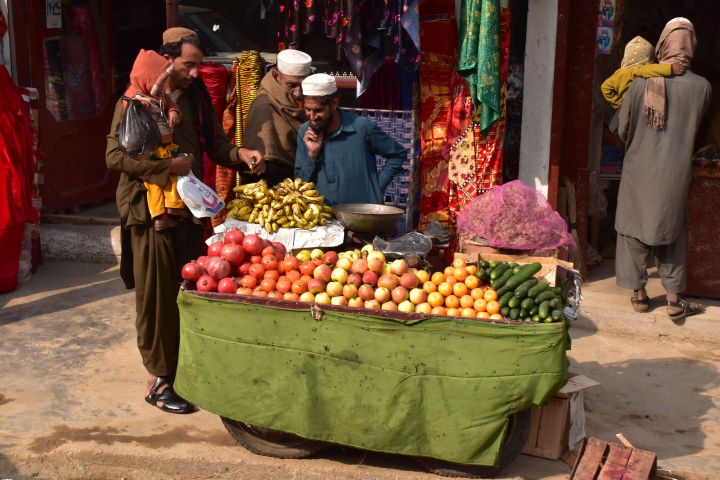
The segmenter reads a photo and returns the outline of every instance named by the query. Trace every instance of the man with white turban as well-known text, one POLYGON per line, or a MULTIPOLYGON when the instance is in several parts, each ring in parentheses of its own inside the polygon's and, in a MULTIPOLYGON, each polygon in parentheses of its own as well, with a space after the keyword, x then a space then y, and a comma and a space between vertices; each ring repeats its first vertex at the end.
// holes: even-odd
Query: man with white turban
POLYGON ((615 225, 617 233, 616 278, 618 286, 634 290, 632 305, 637 312, 648 311, 648 297, 645 288, 648 276, 646 267, 648 256, 652 251, 658 262, 658 270, 666 291, 667 313, 673 321, 680 322, 686 317, 701 311, 703 306, 685 300, 680 295, 686 288, 687 248, 686 244, 687 198, 692 173, 691 162, 696 133, 709 104, 711 89, 708 81, 692 72, 690 68, 696 45, 695 32, 691 22, 683 18, 675 18, 666 25, 656 46, 656 55, 660 64, 680 63, 688 69, 684 75, 671 77, 638 78, 633 81, 619 111, 619 133, 626 146, 615 225))
POLYGON ((303 107, 301 83, 311 72, 311 57, 302 51, 291 49, 279 51, 277 58, 277 66, 269 71, 262 80, 256 97, 249 110, 244 137, 244 147, 260 151, 264 156, 266 167, 265 173, 257 177, 249 176, 243 183, 251 183, 261 178, 265 179, 271 187, 286 178, 292 177, 298 129, 306 119, 303 107))
POLYGON ((302 81, 305 111, 309 121, 301 126, 298 134, 297 149, 295 160, 295 176, 307 181, 315 182, 319 191, 331 205, 346 203, 361 203, 382 204, 385 190, 395 176, 403 172, 403 164, 407 157, 406 149, 380 129, 375 123, 340 109, 335 77, 324 74, 314 74, 302 81), (377 172, 376 155, 384 157, 386 161, 381 173, 377 172))

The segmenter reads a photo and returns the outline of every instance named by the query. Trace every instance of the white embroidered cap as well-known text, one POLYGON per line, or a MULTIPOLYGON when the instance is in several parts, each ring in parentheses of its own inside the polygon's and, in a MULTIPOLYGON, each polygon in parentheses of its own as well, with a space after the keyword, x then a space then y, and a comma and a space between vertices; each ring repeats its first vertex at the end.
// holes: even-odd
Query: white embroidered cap
POLYGON ((329 95, 337 91, 335 77, 324 73, 317 73, 309 76, 302 81, 302 91, 304 96, 317 96, 315 97, 329 95))
POLYGON ((672 23, 676 22, 687 23, 691 25, 692 25, 692 22, 688 19, 684 17, 676 17, 667 22, 666 26, 672 23))
POLYGON ((280 51, 277 55, 277 67, 280 72, 286 75, 304 77, 311 73, 311 64, 312 58, 307 54, 301 51, 293 49, 287 49, 280 51))

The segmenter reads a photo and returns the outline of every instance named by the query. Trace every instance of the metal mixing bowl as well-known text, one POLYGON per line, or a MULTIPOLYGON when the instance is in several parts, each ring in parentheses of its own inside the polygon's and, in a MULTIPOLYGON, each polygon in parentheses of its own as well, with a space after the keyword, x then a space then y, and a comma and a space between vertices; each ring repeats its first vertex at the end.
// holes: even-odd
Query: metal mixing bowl
POLYGON ((348 229, 357 233, 375 234, 386 233, 395 233, 397 229, 397 223, 403 216, 405 212, 401 209, 396 207, 376 204, 339 204, 334 207, 335 214, 339 221, 348 229))

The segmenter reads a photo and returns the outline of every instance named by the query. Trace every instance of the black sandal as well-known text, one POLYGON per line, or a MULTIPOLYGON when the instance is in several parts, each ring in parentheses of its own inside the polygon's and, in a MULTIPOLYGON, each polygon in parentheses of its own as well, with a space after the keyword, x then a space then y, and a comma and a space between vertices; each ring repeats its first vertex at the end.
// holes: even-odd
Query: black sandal
POLYGON ((638 293, 640 291, 634 291, 633 295, 630 299, 634 310, 639 313, 646 313, 649 309, 649 297, 639 298, 638 293))
POLYGON ((149 394, 145 397, 145 401, 165 412, 179 414, 189 414, 198 411, 196 407, 176 394, 173 390, 170 377, 166 377, 158 376, 150 390, 149 394), (158 392, 163 386, 167 386, 162 392, 158 392))
POLYGON ((682 309, 682 311, 676 314, 672 314, 668 313, 668 315, 672 321, 676 323, 681 321, 688 317, 702 312, 704 308, 701 304, 689 302, 684 299, 678 297, 678 301, 667 301, 667 306, 671 308, 675 308, 682 309))

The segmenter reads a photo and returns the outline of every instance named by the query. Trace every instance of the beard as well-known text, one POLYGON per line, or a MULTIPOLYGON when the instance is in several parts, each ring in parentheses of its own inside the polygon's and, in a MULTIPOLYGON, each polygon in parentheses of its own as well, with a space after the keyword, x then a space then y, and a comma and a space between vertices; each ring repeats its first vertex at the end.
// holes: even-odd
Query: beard
POLYGON ((310 121, 309 124, 310 128, 312 128, 315 132, 319 132, 323 130, 327 126, 327 122, 326 120, 322 120, 320 121, 315 121, 317 122, 310 121))

